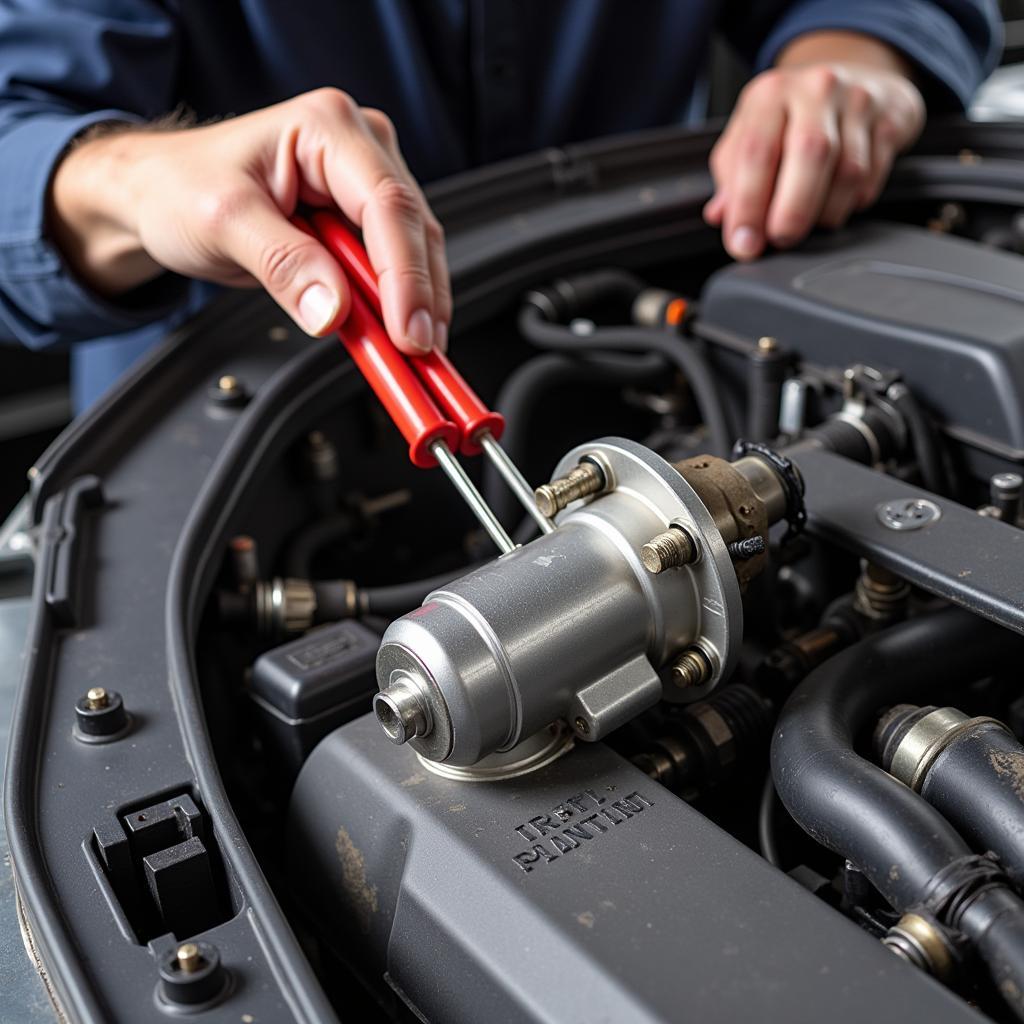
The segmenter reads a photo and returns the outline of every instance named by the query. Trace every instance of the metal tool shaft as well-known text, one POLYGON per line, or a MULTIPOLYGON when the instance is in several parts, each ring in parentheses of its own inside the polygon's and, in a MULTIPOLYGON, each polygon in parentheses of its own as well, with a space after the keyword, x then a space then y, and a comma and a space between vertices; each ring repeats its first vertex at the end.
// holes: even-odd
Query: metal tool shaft
POLYGON ((555 525, 537 506, 534 496, 534 492, 510 457, 489 432, 483 432, 475 439, 515 496, 545 534, 553 532, 555 525))
POLYGON ((503 554, 514 550, 516 545, 496 517, 447 445, 442 439, 431 444, 430 450, 445 473, 488 534, 503 554))

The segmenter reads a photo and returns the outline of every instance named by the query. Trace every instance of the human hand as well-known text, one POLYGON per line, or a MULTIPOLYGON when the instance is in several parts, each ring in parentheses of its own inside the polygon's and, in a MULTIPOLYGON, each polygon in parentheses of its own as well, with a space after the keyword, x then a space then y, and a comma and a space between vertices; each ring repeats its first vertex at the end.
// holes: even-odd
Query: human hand
POLYGON ((159 276, 164 270, 232 286, 263 286, 304 331, 317 336, 328 333, 346 317, 350 298, 344 274, 327 250, 288 221, 299 202, 338 208, 359 227, 379 280, 386 328, 398 346, 411 355, 446 345, 452 305, 442 230, 403 161, 390 120, 379 111, 359 107, 349 96, 335 89, 320 89, 253 113, 206 126, 168 131, 127 126, 86 140, 72 148, 56 169, 51 192, 51 228, 65 255, 88 284, 109 295, 121 294, 159 276))
POLYGON ((837 228, 854 212, 872 204, 880 195, 896 155, 915 141, 925 122, 925 105, 920 93, 905 73, 869 64, 835 62, 776 67, 757 76, 746 86, 729 121, 709 160, 716 190, 704 210, 705 221, 721 229, 725 248, 737 261, 759 257, 767 243, 784 248, 801 241, 815 225, 837 228))

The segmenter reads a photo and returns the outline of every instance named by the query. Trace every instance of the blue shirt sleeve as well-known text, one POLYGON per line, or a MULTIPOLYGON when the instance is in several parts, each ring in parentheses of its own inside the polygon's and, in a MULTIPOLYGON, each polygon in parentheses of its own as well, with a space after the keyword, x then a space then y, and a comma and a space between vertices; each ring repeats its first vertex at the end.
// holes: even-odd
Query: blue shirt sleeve
POLYGON ((121 302, 106 302, 78 282, 46 234, 46 198, 52 171, 70 143, 89 126, 106 121, 141 121, 175 106, 171 97, 176 56, 175 25, 162 4, 153 0, 119 0, 100 4, 84 0, 27 0, 0 6, 0 314, 0 341, 14 340, 35 348, 133 329, 164 314, 185 295, 185 285, 169 282, 121 302))
POLYGON ((765 0, 758 4, 733 6, 721 23, 722 31, 759 72, 772 65, 784 47, 801 35, 820 30, 844 30, 860 32, 886 42, 904 54, 919 70, 919 81, 932 113, 965 109, 977 87, 998 62, 1002 44, 1002 28, 996 0, 788 0, 765 0), (739 9, 749 7, 757 9, 740 17, 739 9))

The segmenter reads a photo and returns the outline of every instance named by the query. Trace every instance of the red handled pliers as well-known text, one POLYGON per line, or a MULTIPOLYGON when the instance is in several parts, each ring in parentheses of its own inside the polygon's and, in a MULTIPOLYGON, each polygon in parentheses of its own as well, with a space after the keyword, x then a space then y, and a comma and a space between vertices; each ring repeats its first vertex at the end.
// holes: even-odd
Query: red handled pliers
POLYGON ((311 226, 296 217, 296 224, 319 239, 343 267, 351 286, 351 310, 337 335, 409 444, 410 460, 421 469, 439 465, 502 552, 512 551, 515 545, 452 453, 486 454, 524 507, 545 533, 555 529, 551 521, 537 508, 531 488, 498 442, 505 426, 503 416, 488 409, 444 354, 436 349, 422 356, 407 357, 394 346, 384 327, 377 279, 363 244, 348 225, 330 212, 313 213, 311 226))

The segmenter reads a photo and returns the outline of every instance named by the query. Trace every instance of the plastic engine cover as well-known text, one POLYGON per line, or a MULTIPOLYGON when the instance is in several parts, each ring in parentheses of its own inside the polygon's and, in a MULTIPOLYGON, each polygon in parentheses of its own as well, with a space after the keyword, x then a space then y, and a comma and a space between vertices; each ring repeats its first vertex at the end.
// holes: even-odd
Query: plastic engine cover
MULTIPOLYGON (((1024 258, 957 238, 903 225, 872 223, 813 238, 794 252, 780 253, 748 265, 731 264, 711 276, 700 300, 704 320, 747 336, 774 335, 784 347, 819 367, 843 367, 855 360, 883 369, 898 367, 908 385, 937 418, 948 435, 964 444, 968 456, 978 453, 1024 463, 1024 258)), ((987 462, 976 467, 980 473, 992 470, 987 462)))
POLYGON ((422 1020, 459 1024, 573 1021, 786 1020, 967 1022, 982 1019, 956 996, 898 958, 860 929, 600 743, 581 745, 558 761, 529 775, 500 782, 454 781, 426 770, 410 748, 388 745, 371 715, 337 729, 322 741, 305 764, 293 793, 289 826, 290 870, 307 910, 348 949, 362 948, 371 975, 385 978, 422 1020))

